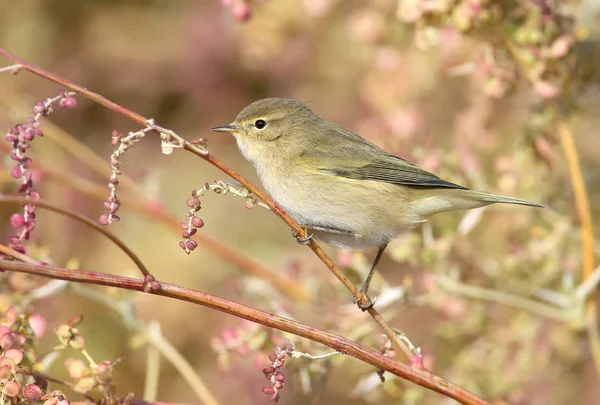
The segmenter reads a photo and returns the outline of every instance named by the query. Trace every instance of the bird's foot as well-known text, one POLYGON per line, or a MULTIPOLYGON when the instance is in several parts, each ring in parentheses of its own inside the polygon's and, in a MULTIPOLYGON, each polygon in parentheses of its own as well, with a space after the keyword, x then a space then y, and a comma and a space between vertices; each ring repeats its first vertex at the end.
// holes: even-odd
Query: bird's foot
POLYGON ((302 227, 303 231, 304 230, 307 235, 306 237, 301 237, 299 236, 300 232, 292 230, 293 235, 296 239, 299 244, 304 245, 308 245, 313 237, 313 235, 309 233, 307 227, 303 226, 302 227))
POLYGON ((366 293, 366 291, 360 290, 360 291, 362 295, 361 298, 354 297, 353 302, 355 304, 364 312, 374 307, 375 304, 377 300, 376 296, 372 301, 366 293), (362 301, 366 301, 364 303, 360 302, 362 301))

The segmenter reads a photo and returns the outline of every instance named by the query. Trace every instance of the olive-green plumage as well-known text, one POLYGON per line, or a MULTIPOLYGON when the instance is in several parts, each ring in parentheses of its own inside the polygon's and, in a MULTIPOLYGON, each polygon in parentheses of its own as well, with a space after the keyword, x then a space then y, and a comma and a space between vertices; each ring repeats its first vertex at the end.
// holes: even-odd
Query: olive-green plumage
POLYGON ((255 167, 267 191, 277 203, 300 224, 305 226, 317 237, 335 246, 356 249, 379 247, 378 258, 389 241, 407 229, 426 220, 430 216, 440 212, 476 208, 495 203, 519 204, 539 207, 539 205, 518 199, 472 190, 446 181, 402 159, 392 155, 354 133, 319 117, 304 104, 291 99, 267 98, 254 102, 243 109, 231 124, 212 130, 232 133, 242 153, 255 167))

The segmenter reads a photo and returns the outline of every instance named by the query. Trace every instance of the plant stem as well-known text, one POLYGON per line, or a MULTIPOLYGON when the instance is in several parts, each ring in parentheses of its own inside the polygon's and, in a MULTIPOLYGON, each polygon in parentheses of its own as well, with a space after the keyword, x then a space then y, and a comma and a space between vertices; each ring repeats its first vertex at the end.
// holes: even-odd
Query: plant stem
POLYGON ((0 269, 31 274, 50 278, 90 284, 108 286, 172 298, 204 306, 308 339, 325 345, 343 354, 349 355, 365 362, 379 369, 384 370, 407 380, 440 393, 456 400, 465 405, 492 405, 478 396, 424 369, 412 367, 386 357, 375 351, 338 335, 307 326, 298 322, 265 312, 231 301, 199 291, 167 283, 161 283, 161 288, 154 290, 144 291, 144 281, 127 277, 81 270, 74 271, 53 266, 33 264, 0 259, 0 269))

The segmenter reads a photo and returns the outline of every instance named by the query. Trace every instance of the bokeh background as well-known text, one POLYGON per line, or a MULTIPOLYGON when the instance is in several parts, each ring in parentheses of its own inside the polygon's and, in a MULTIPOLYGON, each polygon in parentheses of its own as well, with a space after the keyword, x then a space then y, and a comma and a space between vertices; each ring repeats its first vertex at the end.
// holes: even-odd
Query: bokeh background
MULTIPOLYGON (((582 252, 571 178, 556 133, 557 126, 545 103, 558 98, 569 109, 564 120, 576 140, 594 217, 600 216, 598 85, 595 78, 598 1, 550 1, 554 15, 564 15, 569 55, 557 54, 548 81, 532 83, 508 55, 494 51, 508 34, 472 32, 486 1, 430 1, 446 8, 420 14, 424 1, 273 0, 261 2, 177 1, 24 0, 0 3, 0 46, 39 66, 67 78, 157 122, 188 139, 207 138, 209 151, 251 180, 260 183, 250 164, 241 158, 232 136, 208 132, 211 127, 227 124, 248 103, 267 96, 291 97, 308 103, 315 112, 358 133, 389 151, 459 184, 543 203, 546 210, 495 206, 472 213, 446 213, 394 242, 384 257, 371 291, 381 295, 384 316, 422 348, 428 368, 498 404, 597 404, 600 396, 588 335, 573 293, 582 281, 582 252), (470 6, 467 21, 452 8, 470 6), (569 91, 561 87, 568 77, 569 91)), ((227 177, 203 161, 180 150, 163 156, 157 137, 150 135, 125 154, 121 171, 134 182, 121 184, 120 194, 139 204, 123 202, 120 222, 109 227, 138 254, 158 279, 199 289, 345 335, 377 349, 385 343, 371 320, 355 308, 348 293, 307 248, 298 245, 283 222, 262 208, 247 210, 242 199, 209 193, 202 199, 203 235, 270 270, 306 295, 294 296, 253 275, 204 243, 188 257, 179 247, 180 233, 173 224, 184 220, 191 190, 227 177)), ((327 353, 327 348, 249 324, 212 310, 152 296, 94 288, 110 301, 132 303, 141 322, 157 321, 166 337, 188 361, 219 403, 260 404, 269 400, 260 390, 266 381, 261 371, 273 346, 288 337, 300 350, 316 354, 327 353)), ((43 198, 91 218, 100 217, 114 130, 125 132, 140 129, 123 117, 81 97, 77 109, 58 110, 41 125, 47 137, 33 141, 34 181, 43 198), (106 162, 98 174, 89 151, 106 162)), ((126 353, 115 378, 120 396, 132 391, 142 399, 148 354, 143 335, 86 290, 71 288, 32 302, 26 309, 43 319, 47 332, 35 342, 41 354, 58 344, 51 328, 78 314, 85 315, 81 327, 90 355, 98 362, 126 353)), ((394 378, 381 385, 373 368, 339 355, 323 361, 289 360, 281 403, 363 403, 446 404, 450 400, 394 378)), ((125 255, 96 232, 55 214, 40 210, 30 247, 31 256, 57 265, 134 276, 136 270, 125 255)), ((58 94, 58 86, 26 72, 15 75, 0 73, 0 125, 6 129, 27 119, 35 102, 58 94)), ((203 403, 168 359, 162 359, 157 399, 170 402, 203 403)), ((0 275, 1 311, 46 281, 6 273, 0 275)), ((356 254, 327 249, 359 285, 374 253, 356 254)), ((545 1, 505 3, 521 15, 507 22, 534 30, 545 1)), ((74 351, 60 354, 45 371, 68 381, 65 359, 81 355, 74 351)), ((15 193, 9 158, 3 159, 2 192, 15 193)), ((2 204, 2 240, 13 234, 8 219, 17 206, 2 204)), ((561 35, 544 32, 552 42, 561 35)), ((66 389, 72 400, 83 397, 66 389)))

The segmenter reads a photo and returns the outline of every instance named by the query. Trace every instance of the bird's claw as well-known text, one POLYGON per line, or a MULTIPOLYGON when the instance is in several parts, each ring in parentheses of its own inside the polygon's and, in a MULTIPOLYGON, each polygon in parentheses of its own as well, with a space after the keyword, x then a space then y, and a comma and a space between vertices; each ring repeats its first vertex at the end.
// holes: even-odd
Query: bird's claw
POLYGON ((364 312, 374 307, 375 304, 377 300, 376 296, 372 301, 365 293, 361 291, 362 297, 358 299, 356 296, 353 300, 353 303, 358 305, 359 308, 364 312), (363 296, 365 298, 366 302, 365 304, 361 304, 360 300, 363 296))
POLYGON ((313 237, 313 235, 309 233, 306 227, 302 227, 305 232, 308 235, 305 237, 301 237, 299 236, 300 232, 292 230, 293 235, 296 239, 299 244, 304 245, 308 245, 313 237))

